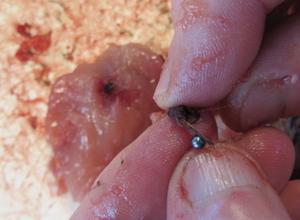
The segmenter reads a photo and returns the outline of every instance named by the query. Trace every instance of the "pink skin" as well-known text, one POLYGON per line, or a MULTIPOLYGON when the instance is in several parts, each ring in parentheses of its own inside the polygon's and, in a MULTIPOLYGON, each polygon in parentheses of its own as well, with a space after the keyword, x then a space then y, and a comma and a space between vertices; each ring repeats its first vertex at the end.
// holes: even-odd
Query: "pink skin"
POLYGON ((241 76, 245 74, 247 69, 254 59, 259 49, 264 29, 264 21, 267 13, 271 11, 275 6, 282 2, 282 0, 261 0, 239 1, 229 0, 225 1, 213 0, 173 0, 172 15, 174 23, 175 33, 169 53, 168 59, 154 97, 160 107, 166 108, 182 104, 188 105, 207 106, 217 103, 229 93, 233 86, 241 76))
POLYGON ((300 16, 296 15, 291 17, 278 28, 273 31, 266 37, 261 50, 253 65, 249 71, 249 76, 231 92, 231 93, 224 104, 231 107, 223 110, 222 115, 228 125, 237 130, 246 130, 259 124, 276 119, 281 116, 296 115, 300 113, 300 98, 299 94, 300 86, 300 63, 298 58, 300 53, 300 46, 299 42, 300 34, 300 16))
POLYGON ((299 210, 300 204, 300 180, 296 180, 294 181, 290 181, 283 192, 281 193, 281 197, 283 202, 287 208, 288 211, 290 215, 293 220, 297 220, 300 219, 300 214, 299 210))
POLYGON ((287 212, 284 208, 278 196, 266 180, 258 165, 245 153, 237 149, 238 145, 230 144, 217 144, 215 149, 209 148, 199 151, 194 151, 187 154, 180 162, 175 171, 170 183, 168 197, 168 210, 167 219, 181 219, 185 220, 192 219, 222 219, 227 220, 250 219, 248 220, 259 219, 276 219, 284 220, 289 219, 287 212))
MULTIPOLYGON (((122 151, 109 165, 99 177, 99 186, 94 188, 85 198, 83 202, 71 219, 149 219, 166 219, 166 198, 169 180, 178 161, 190 146, 190 135, 186 131, 179 127, 168 119, 163 118, 144 132, 137 140, 122 151)), ((263 128, 263 129, 251 132, 241 139, 228 145, 242 148, 243 150, 248 151, 247 155, 253 157, 260 165, 262 170, 266 173, 271 173, 271 177, 267 177, 273 187, 279 190, 288 182, 288 176, 284 173, 290 173, 292 168, 292 163, 294 156, 292 145, 287 137, 274 129, 263 128), (278 150, 286 153, 281 160, 278 154, 278 150), (246 141, 250 139, 257 143, 257 150, 254 150, 253 142, 246 141), (272 172, 272 169, 282 167, 278 172, 272 172)), ((214 137, 215 126, 213 121, 207 115, 201 123, 197 126, 202 133, 209 137, 214 137)), ((172 188, 171 184, 168 188, 172 188)))
MULTIPOLYGON (((286 187, 293 166, 294 152, 290 140, 283 134, 273 129, 267 128, 256 129, 233 141, 216 144, 217 148, 211 148, 197 152, 193 151, 186 154, 177 166, 178 161, 190 146, 190 135, 165 118, 158 121, 143 133, 137 140, 122 151, 109 165, 99 177, 100 184, 88 194, 72 219, 167 219, 193 219, 290 219, 278 195, 284 189, 281 197, 291 216, 297 218, 299 214, 299 197, 295 197, 297 187, 291 183, 286 187), (195 186, 195 179, 201 183, 201 178, 195 178, 200 169, 204 170, 207 163, 200 164, 203 168, 188 164, 192 158, 196 158, 202 154, 207 154, 208 158, 217 158, 223 155, 227 162, 218 164, 219 159, 211 160, 216 162, 215 167, 219 168, 219 177, 195 186), (203 206, 197 208, 196 191, 204 187, 208 188, 219 181, 226 174, 226 170, 235 170, 232 176, 236 185, 220 191, 209 198, 202 198, 203 206), (177 189, 183 183, 184 188, 177 189)), ((265 15, 283 1, 261 0, 240 1, 194 0, 173 0, 173 16, 175 24, 175 34, 168 60, 155 96, 157 103, 164 108, 180 104, 207 106, 215 104, 227 95, 240 78, 244 75, 257 54, 261 42, 265 15)), ((237 106, 235 114, 243 117, 233 117, 232 113, 223 112, 224 116, 232 114, 227 119, 227 123, 237 129, 247 130, 257 120, 261 122, 279 116, 283 105, 289 110, 285 114, 294 114, 299 112, 299 102, 290 101, 273 106, 276 97, 263 99, 263 95, 273 95, 273 92, 267 92, 269 87, 263 87, 256 90, 254 101, 245 106, 247 114, 240 114, 241 110, 237 106), (273 108, 270 115, 265 114, 269 103, 273 108), (257 106, 264 107, 260 116, 257 106), (245 123, 248 116, 251 120, 245 123), (261 105, 267 103, 267 108, 261 105)), ((281 48, 272 50, 265 46, 258 58, 261 63, 270 60, 263 69, 271 68, 273 64, 271 60, 277 57, 272 54, 280 54, 294 38, 288 40, 284 43, 279 33, 273 37, 280 41, 281 48)), ((275 82, 270 86, 275 95, 282 96, 290 100, 291 94, 298 94, 294 87, 289 87, 296 78, 288 77, 283 81, 288 83, 282 95, 276 88, 283 88, 275 82)), ((276 61, 284 68, 284 74, 291 75, 289 59, 292 54, 287 54, 276 61)), ((213 138, 213 123, 208 120, 199 125, 201 132, 213 138)), ((206 170, 209 174, 214 170, 212 166, 206 170)), ((255 61, 253 69, 261 65, 255 61)), ((290 37, 296 32, 292 29, 290 37)), ((273 74, 266 74, 273 79, 273 74)), ((296 25, 290 24, 289 29, 296 25)), ((236 99, 233 92, 232 99, 236 99)), ((231 105, 230 98, 227 102, 231 105)), ((252 75, 250 70, 250 80, 252 75)))
POLYGON ((300 113, 300 102, 298 94, 300 87, 300 64, 297 58, 300 51, 298 41, 300 33, 299 29, 300 17, 293 16, 279 28, 275 28, 264 41, 260 50, 260 47, 266 14, 283 1, 265 1, 261 0, 241 1, 217 1, 173 0, 172 14, 174 19, 175 35, 170 49, 168 58, 154 97, 159 106, 166 108, 182 104, 200 106, 204 107, 214 105, 224 98, 236 85, 240 83, 230 94, 229 98, 221 104, 228 107, 223 109, 222 115, 229 126, 236 130, 244 131, 263 123, 271 121, 281 116, 296 115, 300 113), (247 77, 242 83, 240 79, 247 77))
MULTIPOLYGON (((148 219, 165 220, 166 198, 168 183, 176 164, 190 146, 190 141, 191 135, 168 118, 164 118, 149 128, 135 141, 121 152, 108 166, 101 174, 97 181, 100 186, 93 189, 84 199, 80 207, 75 213, 71 219, 148 219)), ((203 119, 196 127, 207 136, 213 138, 216 130, 215 123, 210 115, 203 115, 203 119)))
POLYGON ((262 167, 268 179, 272 184, 273 188, 279 192, 283 190, 291 174, 292 169, 294 165, 294 149, 293 145, 285 134, 275 129, 269 128, 258 128, 247 133, 239 140, 235 142, 238 148, 247 151, 255 161, 259 161, 260 166, 262 167))
POLYGON ((239 140, 225 143, 216 144, 214 148, 207 148, 201 151, 192 151, 186 154, 178 165, 174 173, 169 186, 168 201, 168 209, 167 219, 179 219, 183 220, 194 219, 229 219, 233 220, 238 219, 289 219, 287 212, 274 189, 280 192, 287 182, 293 165, 294 154, 292 145, 286 136, 273 129, 265 128, 261 128, 248 133, 239 140), (284 158, 278 157, 284 152, 276 152, 277 149, 283 148, 288 151, 284 153, 284 158), (277 165, 284 165, 281 168, 277 165), (268 151, 273 149, 273 153, 268 151), (277 168, 276 172, 272 171, 277 168))

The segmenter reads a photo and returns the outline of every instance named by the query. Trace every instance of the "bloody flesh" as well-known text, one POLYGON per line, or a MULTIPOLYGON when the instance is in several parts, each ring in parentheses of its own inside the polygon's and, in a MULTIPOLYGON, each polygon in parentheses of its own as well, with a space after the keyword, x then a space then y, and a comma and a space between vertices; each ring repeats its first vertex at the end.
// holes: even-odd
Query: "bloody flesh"
POLYGON ((27 37, 20 45, 20 46, 15 55, 19 61, 24 62, 26 62, 33 58, 36 55, 38 55, 48 50, 51 45, 51 34, 50 32, 46 34, 33 36, 29 35, 30 34, 28 28, 29 30, 30 26, 24 26, 26 25, 22 26, 17 26, 17 32, 21 34, 22 36, 27 37))
POLYGON ((90 189, 95 179, 107 164, 112 160, 115 155, 138 136, 150 123, 150 113, 157 110, 157 107, 152 99, 155 87, 162 69, 163 59, 149 50, 139 45, 131 44, 124 46, 113 46, 108 50, 92 64, 82 64, 71 74, 66 75, 58 79, 51 92, 46 126, 50 141, 54 150, 54 157, 52 163, 52 168, 60 183, 63 182, 65 186, 72 194, 76 200, 80 200, 90 189))

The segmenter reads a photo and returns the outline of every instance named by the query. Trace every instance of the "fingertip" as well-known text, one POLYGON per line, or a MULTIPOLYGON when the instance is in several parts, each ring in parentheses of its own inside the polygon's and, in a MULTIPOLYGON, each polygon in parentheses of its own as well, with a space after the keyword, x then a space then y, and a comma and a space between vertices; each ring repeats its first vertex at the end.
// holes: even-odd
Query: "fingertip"
POLYGON ((298 56, 300 49, 298 42, 300 35, 299 27, 300 23, 300 16, 297 14, 288 18, 278 27, 271 32, 266 36, 261 49, 256 59, 249 70, 249 76, 233 89, 224 102, 228 108, 222 110, 222 116, 227 125, 236 130, 244 131, 262 124, 269 123, 274 121, 281 117, 294 116, 300 114, 300 98, 299 100, 300 78, 298 56))
POLYGON ((260 165, 268 178, 268 180, 274 189, 279 192, 284 188, 288 181, 291 175, 293 169, 295 158, 295 152, 293 144, 290 139, 286 134, 282 132, 277 129, 273 128, 262 127, 252 130, 248 132, 240 139, 236 141, 235 146, 248 152, 260 165))
POLYGON ((261 2, 252 0, 246 3, 237 1, 228 2, 212 1, 191 1, 173 0, 172 15, 174 23, 175 33, 169 52, 167 62, 165 63, 161 78, 155 93, 154 98, 160 107, 166 108, 178 105, 203 106, 208 106, 216 103, 228 94, 236 82, 245 72, 257 53, 262 37, 265 15, 265 10, 261 2))
POLYGON ((177 167, 170 182, 168 196, 167 219, 231 219, 288 219, 288 215, 279 200, 277 195, 266 181, 258 166, 248 157, 228 144, 220 144, 215 147, 207 148, 203 150, 190 152, 183 158, 177 167))
POLYGON ((284 114, 285 108, 285 103, 283 90, 277 86, 261 85, 259 82, 257 86, 255 82, 251 82, 251 79, 246 79, 250 81, 248 81, 237 86, 234 90, 226 99, 224 103, 228 108, 222 109, 221 114, 224 121, 228 126, 237 131, 246 131, 252 128, 256 127, 265 123, 269 123, 276 120, 284 114))

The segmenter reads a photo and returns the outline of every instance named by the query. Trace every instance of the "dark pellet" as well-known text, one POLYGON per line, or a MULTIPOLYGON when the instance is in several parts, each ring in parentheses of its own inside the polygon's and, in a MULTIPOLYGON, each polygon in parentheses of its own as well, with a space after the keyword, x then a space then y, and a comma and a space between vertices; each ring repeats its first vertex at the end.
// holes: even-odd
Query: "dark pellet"
POLYGON ((201 149, 206 145, 206 141, 199 135, 195 135, 194 137, 193 135, 192 142, 192 147, 195 149, 201 149))

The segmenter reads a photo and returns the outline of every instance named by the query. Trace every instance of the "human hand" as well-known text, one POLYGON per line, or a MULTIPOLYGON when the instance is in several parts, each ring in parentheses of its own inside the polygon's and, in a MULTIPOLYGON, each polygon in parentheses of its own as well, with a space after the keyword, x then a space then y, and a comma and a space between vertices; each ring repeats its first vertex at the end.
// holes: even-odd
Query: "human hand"
MULTIPOLYGON (((252 131, 235 141, 217 144, 213 147, 207 147, 201 150, 193 150, 185 154, 191 147, 191 136, 186 130, 180 127, 172 120, 168 118, 163 118, 146 130, 140 137, 121 152, 105 169, 101 174, 94 189, 84 199, 80 207, 73 216, 71 220, 94 219, 163 219, 262 219, 289 219, 286 211, 280 200, 282 198, 294 219, 299 219, 299 190, 300 182, 293 182, 287 185, 293 165, 294 153, 292 144, 286 135, 272 128, 260 128, 252 131), (183 157, 181 161, 177 166, 177 162, 183 157)), ((211 139, 215 137, 216 128, 212 117, 206 113, 202 115, 202 119, 196 126, 200 133, 211 139)))
MULTIPOLYGON (((261 128, 250 131, 236 140, 217 144, 213 147, 198 151, 193 150, 186 153, 190 147, 190 136, 186 131, 168 118, 163 118, 147 130, 133 143, 120 153, 100 175, 97 186, 89 193, 72 219, 284 219, 289 219, 286 208, 288 209, 293 219, 298 219, 300 214, 296 207, 300 204, 299 181, 288 183, 294 160, 293 146, 285 135, 271 128, 261 128)), ((191 9, 192 19, 183 25, 192 25, 183 31, 176 25, 176 34, 170 51, 169 58, 162 77, 163 82, 167 77, 168 73, 172 73, 169 89, 163 94, 160 86, 155 97, 158 103, 165 108, 181 104, 203 106, 214 105, 227 95, 250 66, 258 51, 263 31, 263 25, 266 12, 281 2, 277 1, 265 1, 265 5, 258 1, 211 1, 206 4, 202 1, 185 1, 186 5, 178 4, 184 1, 173 1, 173 18, 182 18, 183 7, 191 9), (195 65, 190 65, 196 54, 195 65)), ((232 127, 243 130, 279 116, 299 113, 299 83, 298 78, 299 64, 295 61, 299 49, 296 45, 297 31, 295 21, 281 27, 286 32, 282 35, 280 31, 270 36, 270 40, 266 40, 245 81, 236 87, 227 99, 225 105, 231 106, 222 112, 226 120, 232 127)), ((196 126, 201 133, 212 139, 216 139, 216 129, 213 119, 208 113, 204 113, 201 120, 196 126)))
POLYGON ((263 37, 266 15, 284 0, 235 1, 231 0, 226 1, 210 0, 203 1, 189 0, 173 0, 173 20, 175 28, 175 35, 170 49, 169 56, 154 97, 161 107, 167 108, 181 104, 204 107, 214 105, 227 96, 227 98, 223 103, 222 114, 227 124, 238 130, 246 130, 264 122, 275 119, 281 116, 298 115, 300 111, 300 64, 297 59, 300 52, 299 36, 300 15, 292 16, 277 27, 267 31, 264 41, 261 43, 263 37))

